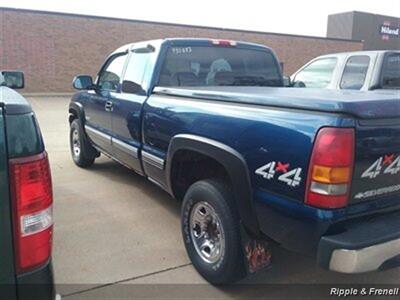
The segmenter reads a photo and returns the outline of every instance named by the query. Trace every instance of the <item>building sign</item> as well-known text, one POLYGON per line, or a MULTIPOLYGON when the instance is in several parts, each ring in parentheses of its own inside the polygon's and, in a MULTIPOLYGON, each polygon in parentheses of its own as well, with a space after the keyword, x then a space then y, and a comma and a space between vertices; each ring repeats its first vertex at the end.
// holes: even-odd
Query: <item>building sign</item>
POLYGON ((390 22, 385 22, 380 26, 380 30, 379 31, 382 36, 382 40, 389 40, 390 37, 400 37, 400 27, 394 26, 391 25, 390 22))

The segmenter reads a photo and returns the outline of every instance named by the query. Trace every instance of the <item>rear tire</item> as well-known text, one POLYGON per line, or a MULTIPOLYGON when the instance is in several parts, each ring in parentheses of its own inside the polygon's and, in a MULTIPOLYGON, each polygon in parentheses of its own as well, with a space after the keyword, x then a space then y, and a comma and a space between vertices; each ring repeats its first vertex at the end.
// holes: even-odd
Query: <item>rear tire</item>
POLYGON ((209 282, 216 285, 232 283, 244 277, 246 273, 245 269, 243 251, 242 253, 239 221, 239 217, 233 197, 227 186, 224 182, 217 179, 208 179, 194 183, 186 192, 182 206, 181 220, 182 224, 182 232, 185 246, 189 257, 197 271, 209 282))
POLYGON ((90 167, 94 163, 96 156, 91 153, 97 152, 90 143, 87 138, 83 131, 81 123, 79 119, 74 119, 71 124, 70 129, 70 148, 72 157, 75 164, 81 168, 85 168, 90 167))

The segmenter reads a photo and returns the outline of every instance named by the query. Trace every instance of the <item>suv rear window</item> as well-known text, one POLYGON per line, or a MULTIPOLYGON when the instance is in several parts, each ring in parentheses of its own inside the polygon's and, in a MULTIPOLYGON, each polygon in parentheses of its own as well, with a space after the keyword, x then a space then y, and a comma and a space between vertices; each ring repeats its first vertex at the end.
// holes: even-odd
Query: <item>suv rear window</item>
POLYGON ((396 89, 400 88, 400 53, 394 53, 386 56, 384 62, 382 72, 382 87, 385 89, 396 89))
POLYGON ((170 47, 167 52, 166 59, 163 65, 159 81, 159 86, 282 86, 282 81, 279 67, 273 54, 267 51, 238 48, 233 47, 203 46, 189 46, 187 47, 170 47))
POLYGON ((7 115, 6 120, 7 128, 6 126, 7 136, 8 152, 9 158, 13 158, 33 155, 44 151, 43 142, 41 138, 41 134, 35 117, 33 113, 26 113, 28 114, 7 115))

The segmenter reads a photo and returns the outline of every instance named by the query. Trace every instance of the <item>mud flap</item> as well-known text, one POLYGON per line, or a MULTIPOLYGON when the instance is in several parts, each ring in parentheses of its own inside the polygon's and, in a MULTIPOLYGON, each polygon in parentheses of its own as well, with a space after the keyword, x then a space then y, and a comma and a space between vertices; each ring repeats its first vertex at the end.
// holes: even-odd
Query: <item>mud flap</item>
POLYGON ((247 274, 254 274, 263 269, 267 268, 271 266, 272 258, 272 248, 267 240, 260 239, 256 239, 250 236, 244 228, 240 226, 241 230, 241 234, 242 246, 247 274))

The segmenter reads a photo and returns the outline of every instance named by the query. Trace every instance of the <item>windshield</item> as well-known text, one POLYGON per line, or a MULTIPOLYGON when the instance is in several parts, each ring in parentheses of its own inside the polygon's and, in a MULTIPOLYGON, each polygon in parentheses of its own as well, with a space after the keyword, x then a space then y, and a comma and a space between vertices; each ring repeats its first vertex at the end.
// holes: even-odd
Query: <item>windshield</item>
POLYGON ((159 81, 159 86, 283 86, 278 64, 272 53, 266 50, 260 50, 242 49, 233 47, 209 46, 190 46, 186 47, 170 47, 167 52, 166 59, 162 68, 159 81))
POLYGON ((387 55, 385 58, 382 71, 382 88, 387 89, 399 89, 400 87, 400 53, 392 53, 394 54, 387 55))

